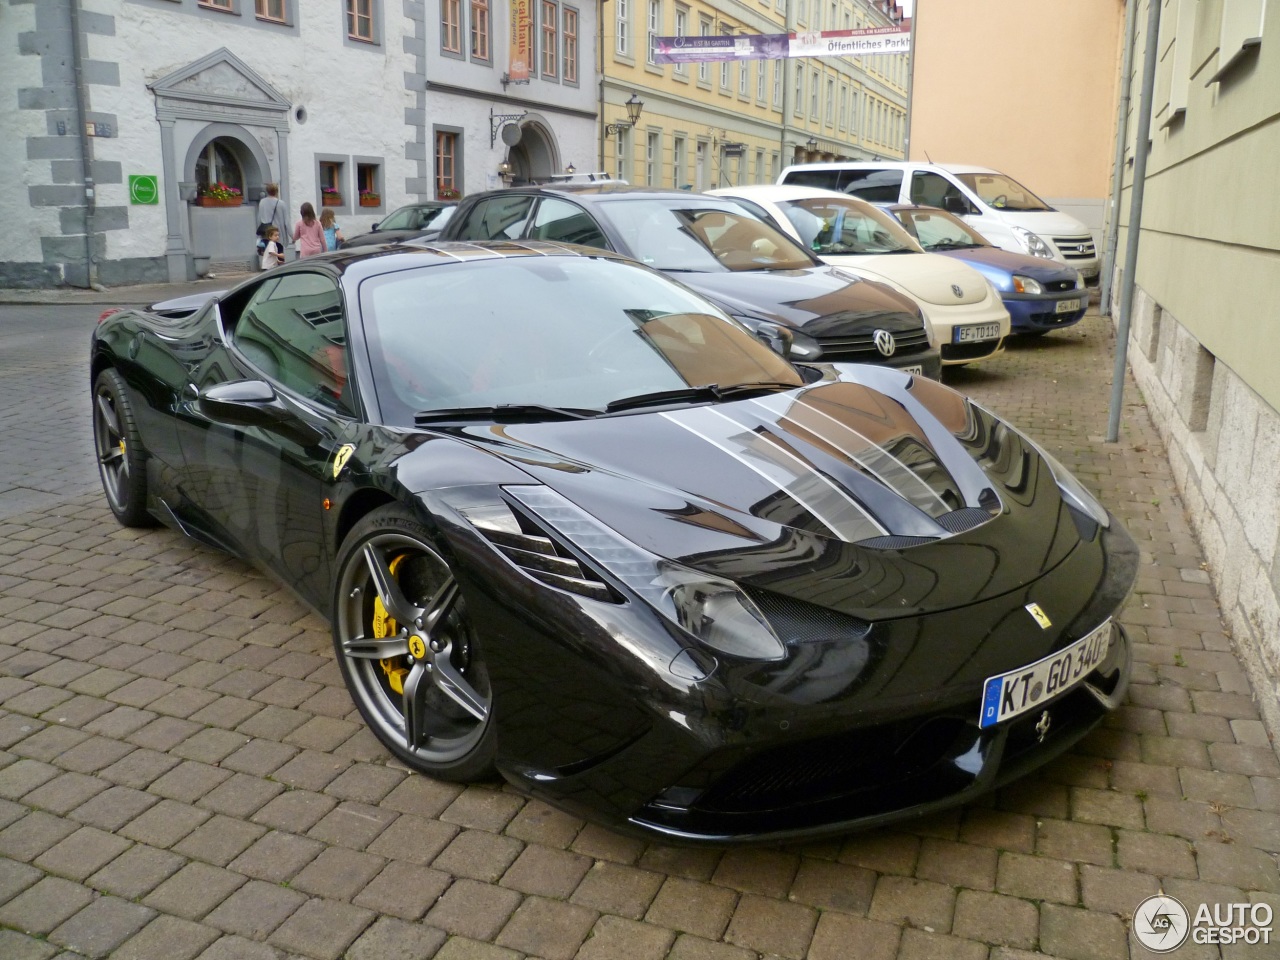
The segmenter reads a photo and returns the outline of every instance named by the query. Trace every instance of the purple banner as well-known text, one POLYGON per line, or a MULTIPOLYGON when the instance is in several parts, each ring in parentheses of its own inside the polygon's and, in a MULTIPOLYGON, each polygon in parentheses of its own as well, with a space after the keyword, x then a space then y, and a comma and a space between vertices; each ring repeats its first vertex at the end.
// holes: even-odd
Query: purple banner
POLYGON ((719 61, 741 59, 774 59, 787 57, 790 37, 786 34, 765 35, 713 36, 660 36, 654 38, 654 61, 660 64, 719 61))

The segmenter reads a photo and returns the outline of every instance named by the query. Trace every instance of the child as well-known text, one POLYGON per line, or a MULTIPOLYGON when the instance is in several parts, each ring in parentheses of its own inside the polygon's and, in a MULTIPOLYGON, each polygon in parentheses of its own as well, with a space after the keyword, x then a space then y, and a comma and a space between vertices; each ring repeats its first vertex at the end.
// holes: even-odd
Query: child
POLYGON ((282 247, 279 241, 279 229, 273 226, 266 227, 264 239, 265 243, 261 257, 260 267, 263 271, 285 262, 285 258, 282 247))
POLYGON ((335 222, 335 215, 331 209, 324 208, 320 216, 320 221, 325 237, 325 249, 329 251, 336 250, 339 243, 345 239, 340 229, 335 222))

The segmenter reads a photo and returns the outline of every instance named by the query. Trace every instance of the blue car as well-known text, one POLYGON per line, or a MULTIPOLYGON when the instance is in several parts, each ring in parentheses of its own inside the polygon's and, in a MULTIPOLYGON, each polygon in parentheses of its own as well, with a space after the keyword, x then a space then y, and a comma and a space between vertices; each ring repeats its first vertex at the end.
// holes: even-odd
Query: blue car
POLYGON ((902 204, 890 204, 883 207, 895 216, 928 252, 943 254, 961 259, 980 272, 994 285, 1010 315, 1012 333, 1038 335, 1073 325, 1083 317, 1089 304, 1089 293, 1082 278, 1076 270, 1054 261, 1010 252, 994 246, 964 222, 940 208, 902 204))

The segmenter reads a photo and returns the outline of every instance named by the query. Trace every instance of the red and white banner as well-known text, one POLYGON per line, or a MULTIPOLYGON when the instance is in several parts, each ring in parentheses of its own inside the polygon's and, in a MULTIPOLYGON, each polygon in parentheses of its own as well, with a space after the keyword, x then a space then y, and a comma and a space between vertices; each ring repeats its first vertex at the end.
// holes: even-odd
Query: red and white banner
POLYGON ((533 38, 532 0, 511 0, 510 13, 510 37, 508 82, 527 83, 530 77, 530 61, 532 56, 533 38))

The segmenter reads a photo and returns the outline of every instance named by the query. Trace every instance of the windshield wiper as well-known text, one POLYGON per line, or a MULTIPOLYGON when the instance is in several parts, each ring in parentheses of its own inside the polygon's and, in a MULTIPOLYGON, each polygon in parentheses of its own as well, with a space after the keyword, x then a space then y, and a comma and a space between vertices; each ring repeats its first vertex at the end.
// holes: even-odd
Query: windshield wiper
POLYGON ((984 244, 959 242, 955 241, 940 241, 927 246, 929 251, 943 249, 967 249, 985 246, 984 244))
POLYGON ((771 392, 796 389, 803 385, 776 381, 756 381, 729 385, 710 384, 660 391, 617 399, 606 405, 605 412, 610 413, 647 406, 684 401, 719 400, 754 392, 771 392))
POLYGON ((586 419, 602 414, 602 410, 586 408, 571 408, 537 404, 500 404, 496 405, 430 409, 418 412, 414 417, 415 426, 423 426, 442 422, 475 420, 482 421, 490 420, 495 421, 511 419, 586 419))

